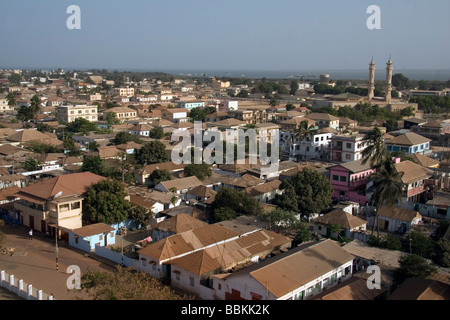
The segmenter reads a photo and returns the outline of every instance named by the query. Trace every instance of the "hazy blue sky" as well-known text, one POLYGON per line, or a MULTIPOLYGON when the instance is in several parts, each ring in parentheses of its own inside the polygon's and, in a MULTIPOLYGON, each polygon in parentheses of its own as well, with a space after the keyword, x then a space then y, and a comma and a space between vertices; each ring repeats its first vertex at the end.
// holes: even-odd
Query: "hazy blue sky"
POLYGON ((69 68, 147 69, 262 70, 366 69, 373 55, 380 71, 391 53, 396 69, 450 69, 450 43, 449 39, 450 23, 450 1, 446 0, 347 0, 280 0, 276 1, 258 0, 130 0, 126 1, 108 0, 0 0, 0 67, 69 68), (381 9, 381 30, 370 30, 365 26, 370 14, 365 13, 369 5, 378 5, 381 9), (65 26, 70 14, 66 14, 67 7, 73 4, 81 8, 81 30, 70 30, 65 26))

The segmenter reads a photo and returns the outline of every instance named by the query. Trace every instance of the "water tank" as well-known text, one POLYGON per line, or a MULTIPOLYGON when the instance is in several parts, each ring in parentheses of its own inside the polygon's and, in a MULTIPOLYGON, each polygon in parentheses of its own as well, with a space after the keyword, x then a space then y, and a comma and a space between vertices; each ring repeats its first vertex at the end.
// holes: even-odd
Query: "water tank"
POLYGON ((321 74, 320 77, 320 82, 324 83, 328 83, 330 80, 330 75, 328 74, 321 74))

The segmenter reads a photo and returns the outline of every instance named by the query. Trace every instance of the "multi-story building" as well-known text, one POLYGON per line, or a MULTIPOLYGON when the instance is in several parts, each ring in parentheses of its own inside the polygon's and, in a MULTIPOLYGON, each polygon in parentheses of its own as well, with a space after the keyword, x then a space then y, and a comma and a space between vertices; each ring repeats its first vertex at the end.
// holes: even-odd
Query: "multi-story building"
POLYGON ((106 121, 106 115, 109 113, 114 113, 116 114, 116 118, 121 121, 125 121, 135 119, 137 118, 137 111, 133 109, 126 107, 114 107, 104 111, 104 118, 106 121))
POLYGON ((370 199, 366 194, 367 179, 375 170, 371 168, 369 161, 363 165, 361 160, 356 160, 358 161, 345 162, 330 168, 330 182, 333 189, 332 198, 344 201, 350 201, 358 203, 361 205, 365 205, 370 199))
POLYGON ((450 123, 445 121, 432 120, 430 121, 424 121, 410 127, 412 132, 416 133, 424 137, 431 139, 431 144, 436 145, 444 146, 448 146, 448 138, 450 134, 450 123))
POLYGON ((78 118, 83 118, 91 122, 98 122, 98 110, 97 106, 91 105, 77 105, 73 106, 69 105, 63 106, 56 106, 56 117, 57 121, 61 122, 65 122, 69 123, 74 121, 78 118))
POLYGON ((64 175, 33 184, 21 189, 16 196, 20 199, 13 203, 15 211, 19 213, 21 224, 39 232, 54 234, 56 229, 68 231, 68 230, 82 227, 82 195, 90 185, 97 183, 105 178, 88 172, 84 172, 64 175))
POLYGON ((130 87, 126 86, 128 87, 123 87, 115 88, 114 87, 113 92, 115 95, 122 96, 131 97, 135 95, 135 91, 134 88, 130 87))
POLYGON ((289 161, 312 160, 320 160, 325 161, 330 160, 330 152, 331 138, 333 137, 334 133, 321 130, 315 134, 311 137, 291 144, 290 145, 289 161))
POLYGON ((362 159, 362 153, 365 148, 365 144, 363 141, 365 135, 359 134, 341 134, 339 135, 334 135, 331 139, 331 161, 340 163, 354 161, 362 159))
POLYGON ((314 120, 319 128, 321 128, 330 127, 335 129, 339 129, 339 118, 328 114, 326 113, 311 113, 305 116, 308 118, 314 120))

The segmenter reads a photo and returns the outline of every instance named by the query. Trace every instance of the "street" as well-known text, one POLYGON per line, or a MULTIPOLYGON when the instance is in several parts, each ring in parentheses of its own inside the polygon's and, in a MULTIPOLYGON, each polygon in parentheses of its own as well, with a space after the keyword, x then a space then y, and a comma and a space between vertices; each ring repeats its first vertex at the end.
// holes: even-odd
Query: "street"
MULTIPOLYGON (((34 288, 42 290, 46 294, 53 295, 55 300, 71 300, 78 299, 91 300, 88 294, 81 290, 68 290, 67 285, 67 280, 71 274, 66 273, 68 267, 72 265, 79 266, 82 275, 90 268, 95 268, 107 271, 114 271, 115 269, 113 265, 92 258, 85 254, 75 251, 70 248, 62 241, 58 242, 58 270, 56 270, 56 261, 55 244, 51 239, 45 238, 35 233, 32 240, 28 238, 28 230, 22 227, 13 227, 8 224, 0 228, 6 235, 6 240, 3 247, 14 247, 15 250, 13 255, 0 255, 0 270, 5 270, 9 275, 13 274, 16 279, 21 279, 28 284, 32 284, 34 288)), ((0 295, 1 300, 3 295, 0 295)))

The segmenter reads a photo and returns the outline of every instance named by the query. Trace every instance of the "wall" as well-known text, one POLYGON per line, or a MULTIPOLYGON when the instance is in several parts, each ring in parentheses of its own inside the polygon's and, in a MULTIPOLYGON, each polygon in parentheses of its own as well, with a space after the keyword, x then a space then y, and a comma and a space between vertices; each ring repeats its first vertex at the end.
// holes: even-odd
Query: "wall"
POLYGON ((28 284, 21 279, 16 279, 14 275, 7 274, 5 270, 0 270, 0 286, 6 289, 22 298, 26 300, 53 300, 53 296, 49 296, 48 294, 42 292, 42 290, 35 289, 31 284, 28 284))

